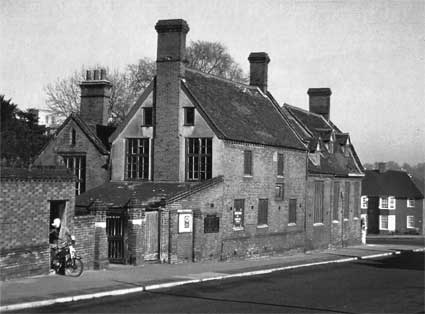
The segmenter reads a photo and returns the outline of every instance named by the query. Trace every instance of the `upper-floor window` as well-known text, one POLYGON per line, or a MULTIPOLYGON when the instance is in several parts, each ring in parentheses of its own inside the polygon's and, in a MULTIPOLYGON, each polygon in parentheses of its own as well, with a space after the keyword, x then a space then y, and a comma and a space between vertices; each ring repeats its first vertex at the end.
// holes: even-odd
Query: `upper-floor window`
POLYGON ((206 180, 212 178, 212 138, 186 138, 186 180, 191 181, 201 181, 206 180))
POLYGON ((153 124, 153 108, 151 107, 144 107, 143 110, 143 122, 142 126, 152 126, 153 124))
POLYGON ((268 199, 261 199, 259 200, 258 209, 258 225, 267 225, 268 223, 268 199))
POLYGON ((84 192, 85 192, 86 184, 86 157, 81 155, 66 155, 62 157, 66 166, 66 167, 70 169, 77 179, 75 185, 76 191, 76 195, 78 195, 84 192))
POLYGON ((380 197, 379 200, 379 209, 394 209, 396 208, 395 199, 393 196, 388 196, 390 197, 380 197))
POLYGON ((314 223, 323 223, 324 219, 324 212, 323 214, 324 208, 324 182, 320 181, 316 181, 315 184, 314 202, 314 206, 313 210, 314 212, 314 223))
POLYGON ((185 107, 184 110, 184 125, 187 126, 193 126, 195 122, 195 111, 193 107, 185 107))
POLYGON ((368 197, 364 195, 362 196, 361 197, 361 208, 363 209, 367 209, 368 207, 368 197))
POLYGON ((415 206, 415 199, 407 199, 407 207, 410 208, 414 208, 415 206))
POLYGON ((72 128, 71 130, 70 137, 70 144, 71 146, 75 146, 76 144, 76 133, 75 129, 72 128))
POLYGON ((284 155, 280 153, 278 153, 277 158, 277 175, 280 176, 284 176, 284 155))
POLYGON ((129 180, 149 180, 149 151, 150 151, 148 138, 127 138, 126 141, 126 157, 125 178, 129 180))
POLYGON ((233 224, 234 228, 243 228, 244 226, 244 208, 245 200, 243 199, 235 199, 234 202, 233 220, 233 224))
POLYGON ((253 172, 252 170, 253 166, 252 151, 248 150, 245 150, 244 153, 244 175, 248 176, 252 176, 253 172))

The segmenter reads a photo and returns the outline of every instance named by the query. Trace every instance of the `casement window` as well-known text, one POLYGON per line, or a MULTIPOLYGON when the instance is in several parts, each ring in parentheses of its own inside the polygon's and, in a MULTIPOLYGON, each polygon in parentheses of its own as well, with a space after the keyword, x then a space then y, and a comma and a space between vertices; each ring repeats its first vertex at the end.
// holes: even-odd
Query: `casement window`
POLYGON ((277 175, 280 176, 284 176, 284 155, 280 153, 278 153, 277 156, 277 175))
POLYGON ((395 215, 380 215, 379 218, 379 229, 382 230, 395 231, 395 215))
POLYGON ((344 201, 343 219, 347 219, 349 218, 350 206, 350 195, 351 183, 349 182, 345 182, 344 201))
POLYGON ((204 233, 218 233, 219 231, 219 222, 220 218, 216 215, 207 215, 204 219, 204 233))
POLYGON ((63 158, 65 165, 68 169, 70 169, 77 179, 75 185, 76 191, 76 195, 80 195, 81 193, 85 192, 86 186, 86 156, 76 155, 64 155, 63 158))
POLYGON ((415 206, 415 199, 407 199, 407 207, 410 208, 414 208, 415 206))
POLYGON ((360 182, 355 182, 354 185, 354 200, 353 217, 355 218, 359 218, 360 216, 360 198, 359 200, 360 192, 360 182))
POLYGON ((290 199, 289 201, 289 205, 288 222, 290 224, 296 224, 296 217, 297 199, 290 199))
POLYGON ((258 225, 267 225, 268 223, 268 199, 259 199, 258 210, 258 225))
POLYGON ((195 109, 192 107, 185 107, 184 110, 184 125, 187 126, 193 126, 195 122, 195 109))
POLYGON ((367 209, 368 207, 368 197, 363 195, 362 197, 361 195, 361 208, 363 209, 367 209))
POLYGON ((340 220, 338 219, 339 205, 340 186, 340 182, 334 182, 333 189, 333 205, 332 216, 332 220, 336 221, 340 220))
POLYGON ((275 200, 283 200, 284 198, 284 184, 282 183, 276 183, 275 188, 275 200))
POLYGON ((186 138, 186 181, 201 181, 213 178, 212 177, 212 138, 186 138))
POLYGON ((126 156, 125 175, 125 179, 130 180, 149 180, 149 155, 150 150, 148 138, 126 138, 126 156))
POLYGON ((153 108, 151 107, 144 107, 143 110, 143 122, 142 126, 144 126, 148 127, 153 125, 153 108))
POLYGON ((390 197, 380 197, 379 200, 379 209, 394 209, 396 208, 395 199, 393 196, 388 196, 390 197))
POLYGON ((406 224, 407 228, 415 228, 415 223, 414 216, 407 216, 407 222, 406 224))
POLYGON ((316 181, 315 184, 314 205, 314 223, 323 223, 324 219, 324 212, 323 214, 324 208, 324 182, 320 181, 316 181))
POLYGON ((239 229, 244 227, 244 199, 235 199, 234 201, 233 220, 233 227, 239 229))
POLYGON ((252 172, 253 166, 252 151, 248 150, 245 150, 244 153, 244 175, 247 176, 252 176, 253 172, 253 170, 252 172))
POLYGON ((75 146, 76 144, 76 133, 75 129, 72 128, 70 134, 70 144, 71 146, 75 146))

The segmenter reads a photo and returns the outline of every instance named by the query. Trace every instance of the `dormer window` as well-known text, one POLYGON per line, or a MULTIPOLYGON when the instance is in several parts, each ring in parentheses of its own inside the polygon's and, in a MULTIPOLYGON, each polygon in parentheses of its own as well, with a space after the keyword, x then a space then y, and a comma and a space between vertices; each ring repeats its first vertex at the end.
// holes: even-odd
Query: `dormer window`
POLYGON ((184 125, 187 126, 193 126, 195 121, 195 111, 193 107, 185 107, 184 110, 184 125))
POLYGON ((143 124, 142 126, 148 127, 153 125, 153 108, 151 107, 147 107, 143 108, 143 124))

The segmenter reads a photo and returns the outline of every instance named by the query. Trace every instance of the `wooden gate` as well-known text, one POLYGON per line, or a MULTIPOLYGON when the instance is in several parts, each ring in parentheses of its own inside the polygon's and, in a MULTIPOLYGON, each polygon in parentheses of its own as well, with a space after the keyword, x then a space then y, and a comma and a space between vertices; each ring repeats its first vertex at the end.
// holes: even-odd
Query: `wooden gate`
POLYGON ((144 238, 145 244, 145 253, 144 257, 145 261, 157 261, 159 258, 159 218, 158 211, 147 211, 146 214, 146 219, 145 240, 144 238))
POLYGON ((106 230, 108 238, 108 256, 109 262, 114 263, 125 263, 126 257, 126 243, 125 239, 126 233, 126 222, 124 214, 115 214, 109 213, 106 218, 106 230))

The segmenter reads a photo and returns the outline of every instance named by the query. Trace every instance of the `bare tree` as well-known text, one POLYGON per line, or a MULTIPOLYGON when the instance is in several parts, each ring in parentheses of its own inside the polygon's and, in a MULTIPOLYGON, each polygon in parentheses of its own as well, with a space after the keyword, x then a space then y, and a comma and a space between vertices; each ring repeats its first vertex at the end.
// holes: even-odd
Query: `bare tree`
POLYGON ((189 67, 196 69, 202 72, 219 76, 232 80, 245 83, 248 81, 241 68, 234 60, 228 52, 226 47, 222 44, 218 42, 196 41, 192 41, 186 51, 189 67))
MULTIPOLYGON (((112 123, 117 124, 123 120, 128 111, 151 81, 156 73, 156 63, 147 57, 139 60, 137 64, 131 64, 126 67, 124 71, 112 70, 107 69, 108 79, 113 85, 112 90, 111 101, 109 110, 112 118, 112 123)), ((225 46, 218 42, 195 41, 191 43, 187 49, 187 55, 190 67, 206 73, 212 74, 236 81, 246 83, 248 80, 240 67, 233 59, 228 52, 225 46)), ((55 82, 46 86, 45 90, 47 98, 46 102, 49 109, 53 111, 56 115, 63 117, 67 117, 70 113, 79 112, 80 104, 80 91, 79 84, 84 78, 85 69, 80 71, 76 71, 70 76, 63 79, 59 79, 55 82)))

